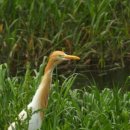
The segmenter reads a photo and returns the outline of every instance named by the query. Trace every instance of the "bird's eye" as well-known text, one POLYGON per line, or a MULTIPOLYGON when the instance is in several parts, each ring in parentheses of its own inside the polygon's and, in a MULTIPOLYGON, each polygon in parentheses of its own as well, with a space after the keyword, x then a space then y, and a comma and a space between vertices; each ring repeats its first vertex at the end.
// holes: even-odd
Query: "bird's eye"
POLYGON ((61 58, 64 56, 62 55, 57 56, 60 58, 61 58))

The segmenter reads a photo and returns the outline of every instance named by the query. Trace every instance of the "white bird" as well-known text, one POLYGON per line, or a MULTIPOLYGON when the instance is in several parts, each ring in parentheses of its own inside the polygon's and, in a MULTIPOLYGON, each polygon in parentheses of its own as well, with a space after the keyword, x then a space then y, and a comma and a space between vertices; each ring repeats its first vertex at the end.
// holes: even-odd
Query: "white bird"
MULTIPOLYGON (((28 128, 28 130, 37 130, 41 128, 43 117, 44 119, 44 112, 39 110, 45 110, 43 109, 47 108, 48 101, 48 97, 51 84, 52 78, 52 74, 54 69, 56 65, 60 64, 62 61, 69 60, 79 60, 80 58, 76 56, 72 55, 68 55, 61 51, 55 51, 49 56, 49 60, 46 67, 45 68, 44 76, 43 76, 40 84, 32 100, 26 108, 32 111, 31 117, 29 121, 28 128), (36 111, 38 112, 35 112, 36 111)), ((26 110, 22 110, 18 116, 18 120, 19 119, 21 123, 26 119, 27 119, 28 115, 27 117, 28 114, 26 110)), ((12 122, 8 128, 8 130, 16 130, 16 122, 12 122)))

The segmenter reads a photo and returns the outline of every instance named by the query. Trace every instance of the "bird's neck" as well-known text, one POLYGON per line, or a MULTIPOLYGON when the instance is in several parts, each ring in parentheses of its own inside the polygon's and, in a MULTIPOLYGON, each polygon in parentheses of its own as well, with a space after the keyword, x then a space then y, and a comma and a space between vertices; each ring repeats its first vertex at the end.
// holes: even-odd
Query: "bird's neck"
MULTIPOLYGON (((42 80, 34 96, 33 101, 37 103, 38 103, 37 109, 43 109, 47 107, 48 101, 48 97, 51 84, 52 79, 52 75, 54 67, 54 65, 50 62, 48 62, 47 67, 46 65, 44 76, 43 75, 42 80)), ((43 118, 43 112, 40 112, 41 118, 43 118)))
POLYGON ((51 61, 50 60, 45 68, 44 76, 46 73, 52 72, 50 73, 53 73, 53 70, 55 66, 53 62, 51 61))

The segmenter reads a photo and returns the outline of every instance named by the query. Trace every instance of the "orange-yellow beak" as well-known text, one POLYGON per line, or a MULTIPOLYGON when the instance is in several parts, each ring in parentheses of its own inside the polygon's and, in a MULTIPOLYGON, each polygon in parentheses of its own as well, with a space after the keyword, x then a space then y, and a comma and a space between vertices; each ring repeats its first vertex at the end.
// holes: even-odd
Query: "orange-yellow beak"
POLYGON ((67 60, 79 60, 81 59, 77 56, 71 55, 66 55, 63 57, 67 60))

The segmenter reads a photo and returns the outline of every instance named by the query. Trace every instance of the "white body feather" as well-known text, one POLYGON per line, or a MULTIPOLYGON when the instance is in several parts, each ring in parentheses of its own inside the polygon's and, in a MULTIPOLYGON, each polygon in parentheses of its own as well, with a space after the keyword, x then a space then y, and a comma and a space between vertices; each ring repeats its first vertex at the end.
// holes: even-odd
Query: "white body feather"
MULTIPOLYGON (((40 112, 35 112, 37 113, 32 114, 31 119, 30 118, 29 123, 28 130, 35 130, 40 129, 42 122, 40 115, 40 112)), ((27 120, 27 111, 23 110, 22 110, 18 116, 19 119, 22 123, 26 118, 27 120)), ((34 112, 39 109, 36 109, 37 104, 36 104, 33 102, 32 102, 28 105, 28 109, 31 109, 33 113, 34 112)), ((11 124, 8 128, 8 130, 17 130, 16 127, 16 125, 14 121, 12 124, 11 122, 11 124)))
MULTIPOLYGON (((29 125, 28 130, 35 130, 40 129, 42 122, 40 117, 40 113, 39 112, 34 114, 33 114, 30 120, 29 121, 29 125)), ((27 112, 24 110, 22 110, 19 115, 19 118, 21 121, 26 119, 27 117, 27 112)), ((11 122, 11 124, 8 128, 8 130, 16 130, 16 125, 14 121, 12 124, 11 122)))
MULTIPOLYGON (((41 128, 42 122, 40 115, 40 112, 34 112, 37 111, 40 109, 39 106, 39 98, 38 98, 41 91, 45 86, 44 84, 43 86, 43 82, 46 80, 46 76, 44 76, 41 83, 38 88, 33 98, 31 103, 27 106, 28 110, 31 109, 33 114, 32 115, 30 121, 29 119, 29 123, 28 130, 39 130, 41 128)), ((23 110, 19 113, 18 117, 21 122, 23 122, 26 118, 27 120, 27 112, 24 110, 23 110)), ((8 130, 17 130, 15 122, 13 122, 13 124, 12 122, 8 128, 8 130)))

